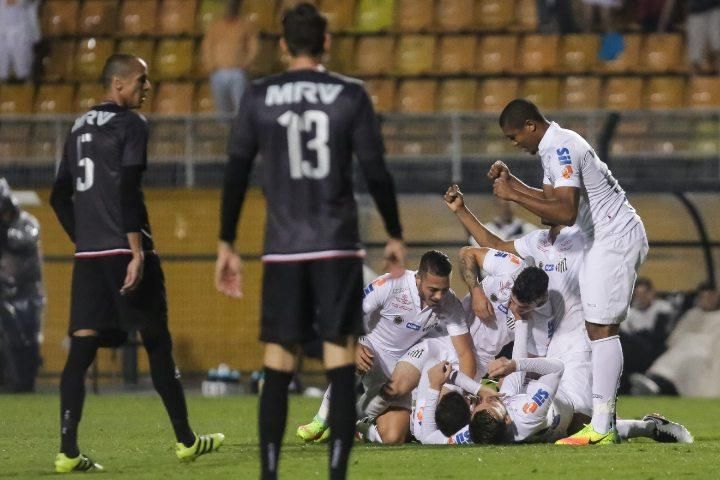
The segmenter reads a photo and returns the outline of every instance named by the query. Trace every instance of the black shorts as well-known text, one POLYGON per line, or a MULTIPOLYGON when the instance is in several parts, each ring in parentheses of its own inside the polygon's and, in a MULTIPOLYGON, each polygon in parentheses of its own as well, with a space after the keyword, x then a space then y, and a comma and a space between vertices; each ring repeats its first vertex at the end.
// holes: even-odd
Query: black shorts
POLYGON ((72 293, 69 335, 80 329, 89 329, 99 331, 102 346, 117 346, 125 342, 128 333, 135 330, 159 332, 167 328, 167 303, 163 272, 157 254, 146 254, 142 281, 135 291, 126 295, 121 295, 120 290, 123 285, 131 255, 122 254, 95 258, 75 258, 72 279, 72 293))
POLYGON ((262 313, 260 340, 264 342, 284 344, 296 344, 308 342, 318 337, 330 341, 346 336, 359 336, 364 334, 362 304, 363 272, 362 259, 353 257, 288 263, 266 263, 264 267, 262 313))

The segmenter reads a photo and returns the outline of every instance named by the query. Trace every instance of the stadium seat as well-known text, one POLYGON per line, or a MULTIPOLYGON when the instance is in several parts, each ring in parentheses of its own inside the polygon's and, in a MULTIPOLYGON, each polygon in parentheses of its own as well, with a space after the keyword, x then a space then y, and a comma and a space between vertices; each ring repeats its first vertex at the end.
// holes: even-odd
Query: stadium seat
POLYGON ((522 97, 536 104, 542 110, 553 110, 558 109, 560 105, 559 101, 560 95, 560 80, 557 78, 526 78, 523 83, 522 88, 522 97))
POLYGON ((671 109, 684 107, 686 98, 685 93, 685 79, 681 77, 667 76, 656 76, 648 79, 643 90, 644 96, 644 107, 651 109, 671 109))
POLYGON ((435 80, 420 79, 422 80, 407 80, 401 81, 398 89, 396 102, 397 106, 396 110, 400 112, 409 113, 427 113, 435 111, 435 102, 437 87, 435 80))
POLYGON ((625 73, 638 72, 640 68, 640 52, 642 40, 642 36, 637 34, 625 34, 623 38, 624 49, 615 60, 600 62, 602 71, 609 73, 625 73))
POLYGON ((396 81, 392 79, 370 79, 365 82, 365 86, 374 106, 375 110, 379 112, 393 112, 395 105, 396 85, 396 81))
POLYGON ((105 91, 101 83, 83 83, 78 86, 74 102, 74 112, 85 112, 102 101, 105 91))
MULTIPOLYGON (((534 32, 538 30, 538 23, 537 0, 517 0, 514 11, 515 15, 514 16, 512 27, 515 30, 526 32, 534 32)), ((505 3, 512 5, 513 1, 509 0, 505 3)))
POLYGON ((438 0, 436 4, 435 16, 436 26, 442 31, 449 32, 465 31, 474 28, 474 8, 475 0, 438 0))
POLYGON ((205 32, 210 23, 215 19, 221 17, 225 14, 227 3, 225 0, 201 0, 197 17, 197 21, 196 30, 199 32, 205 32))
POLYGON ((475 15, 476 23, 481 30, 502 30, 507 28, 513 23, 514 17, 514 2, 511 0, 478 0, 475 6, 475 15))
POLYGON ((423 32, 433 28, 434 10, 434 0, 396 0, 396 18, 395 25, 397 30, 401 32, 423 32))
POLYGON ((637 77, 612 77, 607 80, 605 85, 603 107, 608 109, 619 110, 631 110, 641 108, 643 83, 641 78, 637 77))
POLYGON ((356 42, 355 55, 355 67, 354 71, 358 74, 364 74, 368 75, 386 73, 393 68, 394 58, 394 39, 390 36, 360 36, 356 42))
POLYGON ((395 52, 395 70, 398 74, 405 75, 413 75, 430 72, 434 68, 435 50, 435 35, 408 34, 401 36, 397 44, 395 52))
POLYGON ((0 114, 27 114, 32 113, 33 108, 34 88, 31 84, 0 84, 0 114))
POLYGON ((196 85, 194 99, 193 111, 195 112, 206 113, 215 112, 214 101, 209 83, 207 82, 203 82, 196 85))
POLYGON ((152 79, 154 75, 153 66, 155 43, 153 40, 145 39, 137 39, 133 38, 131 39, 123 39, 118 43, 117 52, 120 53, 125 53, 137 56, 143 59, 148 64, 150 78, 152 79))
POLYGON ((563 109, 576 110, 588 110, 600 108, 601 79, 597 77, 573 76, 569 76, 564 79, 561 97, 561 106, 563 109))
POLYGON ((280 60, 280 55, 278 41, 276 38, 260 38, 258 45, 258 53, 254 61, 250 66, 249 71, 254 74, 261 75, 265 75, 280 71, 282 67, 280 60))
POLYGON ((355 4, 355 0, 323 0, 320 6, 320 10, 326 17, 328 21, 328 27, 331 32, 342 32, 350 30, 354 24, 355 4))
POLYGON ((720 107, 720 77, 714 76, 692 76, 688 88, 688 106, 692 108, 716 108, 720 107))
POLYGON ((477 98, 477 109, 486 112, 499 112, 512 100, 518 97, 519 93, 519 79, 512 77, 505 78, 493 78, 482 81, 477 98))
POLYGON ((153 96, 153 113, 163 115, 174 115, 187 114, 192 112, 195 86, 192 82, 162 82, 156 89, 153 96))
POLYGON ((359 0, 356 10, 354 30, 361 32, 372 32, 387 31, 392 28, 394 17, 394 0, 359 0))
POLYGON ((51 37, 61 35, 67 35, 76 34, 78 27, 78 17, 80 6, 78 0, 48 0, 43 3, 41 10, 41 24, 42 34, 46 37, 51 37))
POLYGON ((164 39, 158 43, 154 61, 155 78, 159 80, 165 80, 176 79, 190 76, 192 72, 193 50, 193 40, 185 39, 180 40, 164 39))
POLYGON ((119 20, 119 31, 121 35, 133 36, 153 34, 156 32, 156 22, 158 6, 157 1, 153 0, 125 0, 122 4, 119 20))
POLYGON ((116 20, 118 12, 118 2, 114 0, 85 0, 82 5, 79 16, 79 33, 87 35, 107 35, 115 33, 116 29, 116 20))
POLYGON ((158 27, 162 35, 176 35, 193 33, 195 25, 195 16, 197 9, 197 0, 163 0, 160 10, 158 20, 158 27))
POLYGON ((53 40, 49 46, 49 50, 46 55, 42 58, 42 79, 51 81, 66 80, 72 76, 76 46, 74 40, 53 40))
POLYGON ((439 71, 443 73, 465 73, 472 72, 474 68, 476 45, 476 35, 448 35, 440 37, 440 42, 438 50, 438 60, 437 62, 439 71))
POLYGON ((249 20, 254 23, 258 30, 265 32, 275 32, 279 31, 279 15, 276 15, 275 1, 263 0, 244 0, 242 7, 242 14, 249 20))
POLYGON ((558 58, 559 36, 555 35, 550 35, 528 34, 522 40, 518 52, 518 63, 516 67, 519 72, 528 73, 535 73, 550 72, 555 70, 558 58))
POLYGON ((76 58, 74 70, 74 76, 81 80, 99 81, 101 78, 102 70, 105 62, 114 52, 114 41, 110 39, 92 38, 84 38, 79 41, 76 53, 76 58))
POLYGON ((514 70, 518 39, 516 35, 485 35, 480 42, 476 50, 475 63, 475 71, 479 73, 506 73, 514 70))
POLYGON ((681 34, 650 34, 645 36, 642 49, 641 64, 644 71, 656 73, 684 71, 686 67, 683 60, 684 52, 684 43, 681 34))
POLYGON ((477 90, 477 81, 473 79, 450 79, 441 82, 439 92, 438 111, 470 111, 475 109, 477 90))
POLYGON ((575 34, 573 35, 564 35, 561 40, 562 47, 561 58, 561 70, 567 72, 589 72, 594 70, 598 61, 599 38, 597 35, 585 34, 575 34))
POLYGON ((69 84, 43 84, 38 87, 34 103, 34 112, 41 114, 72 113, 74 110, 72 103, 74 98, 74 86, 69 84))
POLYGON ((329 59, 328 57, 327 65, 330 70, 346 74, 352 73, 354 67, 355 45, 355 36, 337 36, 332 39, 330 46, 329 59))

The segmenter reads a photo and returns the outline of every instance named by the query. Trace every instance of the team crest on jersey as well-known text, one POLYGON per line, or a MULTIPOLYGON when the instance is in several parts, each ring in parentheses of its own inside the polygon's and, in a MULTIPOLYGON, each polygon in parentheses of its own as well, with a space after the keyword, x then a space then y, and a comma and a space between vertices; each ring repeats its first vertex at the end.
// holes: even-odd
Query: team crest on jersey
POLYGON ((396 325, 400 325, 402 322, 402 317, 400 316, 395 316, 393 320, 394 324, 396 325))
POLYGON ((566 165, 562 172, 562 177, 566 179, 568 179, 572 176, 573 172, 573 169, 571 165, 566 165))
POLYGON ((571 160, 569 148, 564 147, 556 150, 557 155, 559 163, 562 165, 569 165, 571 164, 571 160))
POLYGON ((490 298, 491 302, 497 302, 498 300, 498 299, 497 295, 493 293, 493 294, 490 295, 490 298))

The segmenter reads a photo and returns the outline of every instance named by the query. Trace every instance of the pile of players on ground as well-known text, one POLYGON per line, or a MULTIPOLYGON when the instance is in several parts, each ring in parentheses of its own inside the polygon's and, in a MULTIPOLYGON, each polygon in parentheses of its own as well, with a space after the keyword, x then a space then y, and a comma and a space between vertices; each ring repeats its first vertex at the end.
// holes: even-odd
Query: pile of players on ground
MULTIPOLYGON (((358 402, 358 438, 368 442, 394 444, 415 441, 425 444, 483 444, 553 442, 581 430, 592 414, 591 351, 583 320, 578 274, 584 247, 584 236, 577 227, 559 227, 534 231, 514 241, 505 242, 485 229, 464 204, 461 192, 453 185, 444 199, 481 247, 464 247, 460 253, 460 272, 471 293, 461 301, 448 287, 452 264, 446 255, 435 250, 424 253, 417 272, 407 270, 402 276, 383 275, 365 288, 363 305, 368 334, 360 339, 356 364, 365 390, 358 402), (512 359, 496 356, 513 341, 512 359)), ((662 442, 692 443, 693 437, 685 427, 658 414, 648 414, 641 420, 616 420, 617 437, 606 443, 617 443, 621 440, 643 436, 662 442)), ((296 430, 300 439, 318 442, 328 439, 327 417, 331 385, 314 420, 296 430)))

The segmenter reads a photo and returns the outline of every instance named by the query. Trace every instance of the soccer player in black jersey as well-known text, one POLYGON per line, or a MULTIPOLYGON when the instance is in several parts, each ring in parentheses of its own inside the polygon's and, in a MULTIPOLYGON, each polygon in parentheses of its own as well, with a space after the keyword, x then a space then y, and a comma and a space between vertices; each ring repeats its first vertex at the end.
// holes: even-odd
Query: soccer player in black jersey
POLYGON ((370 191, 384 220, 389 237, 384 257, 402 273, 405 253, 393 181, 385 165, 383 143, 370 100, 360 81, 323 70, 320 59, 329 46, 326 19, 310 4, 302 3, 284 13, 281 47, 291 58, 287 72, 254 81, 245 93, 231 131, 228 162, 222 198, 221 229, 216 270, 216 288, 230 297, 241 297, 240 257, 233 250, 237 224, 254 158, 259 153, 263 160, 263 182, 268 211, 263 259, 264 265, 261 340, 266 343, 264 359, 265 379, 259 410, 262 479, 275 479, 287 412, 287 395, 298 345, 313 338, 315 329, 324 341, 324 362, 332 389, 329 418, 330 431, 330 479, 345 478, 355 424, 354 355, 357 337, 362 334, 362 259, 365 253, 361 246, 353 187, 352 155, 356 155, 370 191))
POLYGON ((141 58, 118 53, 108 58, 103 71, 103 80, 106 90, 104 101, 77 119, 67 137, 50 200, 60 222, 76 248, 73 271, 70 327, 70 349, 61 380, 61 447, 55 461, 56 472, 99 470, 103 468, 79 452, 77 432, 85 396, 84 379, 98 348, 118 346, 126 340, 128 331, 138 330, 148 355, 152 380, 167 410, 177 439, 176 453, 179 460, 192 460, 219 447, 225 438, 222 434, 196 435, 190 428, 184 394, 172 355, 172 343, 167 323, 167 307, 163 273, 153 244, 140 180, 146 167, 148 128, 144 118, 131 110, 140 107, 150 89, 146 64, 141 58))

